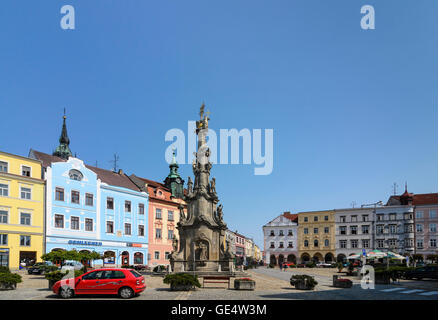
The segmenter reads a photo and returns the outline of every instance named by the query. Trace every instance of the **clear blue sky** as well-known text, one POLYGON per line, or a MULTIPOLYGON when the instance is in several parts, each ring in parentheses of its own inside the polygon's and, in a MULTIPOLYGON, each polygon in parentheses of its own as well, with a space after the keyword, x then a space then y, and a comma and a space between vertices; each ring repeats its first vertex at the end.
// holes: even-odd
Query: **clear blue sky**
MULTIPOLYGON (((438 192, 437 106, 438 38, 438 2, 429 0, 402 1, 350 0, 293 1, 289 0, 156 1, 136 0, 60 0, 42 1, 4 0, 0 6, 0 105, 1 111, 0 150, 26 156, 30 148, 52 153, 60 135, 62 111, 66 106, 71 147, 85 162, 109 169, 113 154, 118 153, 123 171, 156 180, 163 180, 169 171, 163 154, 169 144, 164 141, 165 132, 173 127, 186 130, 187 120, 195 120, 203 99, 211 112, 210 128, 274 128, 274 172, 268 176, 253 176, 253 165, 215 166, 212 173, 217 178, 217 189, 224 206, 224 217, 230 228, 253 238, 262 246, 262 225, 284 211, 299 211, 350 207, 352 200, 358 205, 388 199, 393 181, 398 183, 400 193, 406 180, 412 193, 438 192), (60 28, 60 7, 70 3, 76 8, 76 31, 65 31, 60 28), (375 5, 377 30, 365 31, 360 28, 360 7, 367 4, 375 5)), ((189 164, 179 168, 185 179, 192 172, 189 164)))

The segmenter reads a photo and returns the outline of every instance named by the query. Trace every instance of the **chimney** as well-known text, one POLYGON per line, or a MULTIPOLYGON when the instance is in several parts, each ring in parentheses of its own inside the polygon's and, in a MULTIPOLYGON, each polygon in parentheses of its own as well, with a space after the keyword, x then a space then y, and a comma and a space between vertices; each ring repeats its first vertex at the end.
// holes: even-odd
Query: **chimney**
POLYGON ((122 169, 119 169, 118 172, 119 175, 123 175, 124 173, 122 169))

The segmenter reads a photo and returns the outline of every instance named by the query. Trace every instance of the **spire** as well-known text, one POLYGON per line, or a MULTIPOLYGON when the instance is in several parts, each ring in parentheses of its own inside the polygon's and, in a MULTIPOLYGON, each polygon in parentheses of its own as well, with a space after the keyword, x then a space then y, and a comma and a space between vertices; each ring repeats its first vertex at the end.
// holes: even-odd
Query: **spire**
POLYGON ((168 176, 170 178, 176 178, 180 177, 179 172, 178 174, 178 169, 179 167, 177 162, 176 159, 175 149, 173 149, 172 161, 169 166, 170 170, 170 172, 168 176))
POLYGON ((169 166, 170 170, 170 171, 169 175, 165 178, 164 184, 171 192, 172 196, 176 198, 182 198, 184 194, 183 192, 184 186, 184 180, 182 180, 178 171, 179 166, 176 160, 175 152, 175 148, 173 151, 172 161, 169 166))
POLYGON ((66 120, 65 108, 64 107, 63 123, 61 135, 59 139, 59 145, 52 154, 66 160, 71 156, 72 156, 72 153, 69 147, 70 141, 67 133, 66 120))

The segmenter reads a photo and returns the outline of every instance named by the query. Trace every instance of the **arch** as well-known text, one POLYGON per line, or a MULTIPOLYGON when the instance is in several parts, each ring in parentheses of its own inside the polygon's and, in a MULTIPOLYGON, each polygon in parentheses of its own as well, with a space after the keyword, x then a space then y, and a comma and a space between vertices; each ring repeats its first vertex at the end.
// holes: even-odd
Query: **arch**
POLYGON ((296 263, 296 256, 293 254, 289 254, 287 257, 287 261, 290 262, 296 263))
POLYGON ((125 265, 129 265, 129 252, 127 251, 123 251, 121 255, 122 260, 121 264, 123 265, 121 266, 125 265))
POLYGON ((135 252, 134 255, 134 264, 144 264, 144 254, 140 252, 135 252))
POLYGON ((346 256, 343 254, 338 254, 337 258, 337 262, 345 262, 346 260, 346 256))
POLYGON ((281 253, 278 257, 278 264, 280 265, 284 263, 285 259, 284 260, 284 255, 282 254, 281 253))
POLYGON ((115 264, 115 259, 116 255, 114 251, 109 250, 104 252, 104 264, 115 264))
POLYGON ((277 265, 276 257, 273 253, 271 256, 270 254, 270 264, 277 265))
POLYGON ((322 261, 323 261, 323 257, 321 253, 317 252, 319 253, 315 253, 312 259, 315 263, 322 261))
POLYGON ((78 181, 82 181, 83 179, 83 175, 80 171, 75 169, 71 169, 69 172, 69 175, 70 179, 78 181))
POLYGON ((334 262, 334 256, 333 254, 329 252, 329 253, 326 254, 324 258, 325 262, 329 263, 334 262))
POLYGON ((301 262, 306 263, 304 262, 309 262, 311 258, 309 254, 307 253, 303 253, 301 256, 301 262))

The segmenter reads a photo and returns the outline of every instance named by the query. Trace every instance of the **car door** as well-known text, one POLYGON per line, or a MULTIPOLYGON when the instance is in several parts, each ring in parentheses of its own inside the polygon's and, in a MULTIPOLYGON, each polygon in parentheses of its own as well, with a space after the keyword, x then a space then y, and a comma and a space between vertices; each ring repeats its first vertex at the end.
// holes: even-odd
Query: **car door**
POLYGON ((119 289, 121 288, 124 283, 126 277, 123 271, 119 270, 106 270, 102 275, 100 279, 97 283, 97 292, 95 293, 102 294, 117 294, 119 289))
POLYGON ((75 292, 78 294, 98 294, 99 289, 100 279, 105 271, 99 270, 98 271, 94 271, 86 274, 82 277, 80 281, 76 281, 75 288, 75 292))

